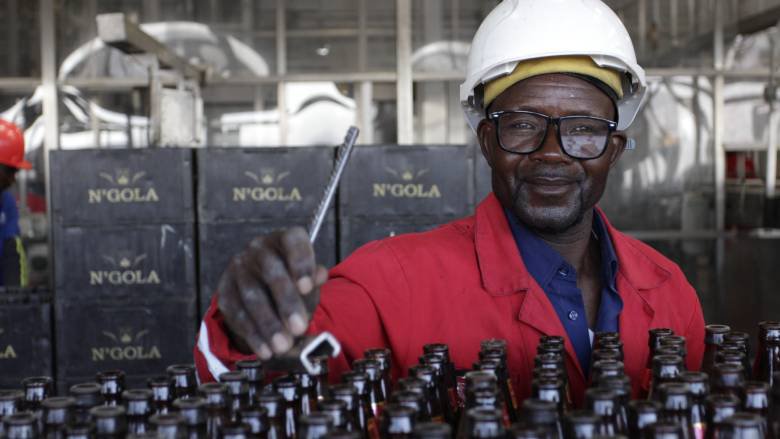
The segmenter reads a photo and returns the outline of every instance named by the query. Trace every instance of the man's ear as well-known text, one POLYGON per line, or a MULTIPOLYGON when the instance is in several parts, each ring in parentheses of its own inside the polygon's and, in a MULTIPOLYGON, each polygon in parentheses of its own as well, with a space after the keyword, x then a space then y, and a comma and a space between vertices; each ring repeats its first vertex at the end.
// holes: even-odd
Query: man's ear
POLYGON ((495 125, 487 119, 483 119, 479 124, 477 128, 477 135, 483 157, 485 158, 489 166, 493 169, 493 160, 494 154, 493 141, 495 138, 495 125))
POLYGON ((609 150, 609 164, 610 168, 614 167, 614 166, 622 155, 625 149, 627 142, 627 137, 624 131, 614 131, 610 137, 608 146, 609 150))

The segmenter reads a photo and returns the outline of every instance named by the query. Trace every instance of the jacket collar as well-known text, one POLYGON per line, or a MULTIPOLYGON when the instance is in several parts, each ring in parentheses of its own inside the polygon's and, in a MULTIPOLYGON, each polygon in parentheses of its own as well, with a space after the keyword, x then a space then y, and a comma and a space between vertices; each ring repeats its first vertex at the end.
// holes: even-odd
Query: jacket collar
MULTIPOLYGON (((475 215, 475 246, 483 285, 489 294, 496 296, 509 295, 529 288, 533 281, 520 255, 502 207, 492 192, 478 205, 475 215)), ((658 287, 670 278, 671 273, 650 259, 644 252, 639 249, 633 239, 619 232, 611 225, 602 211, 597 209, 612 240, 619 263, 619 272, 626 281, 638 291, 651 290, 658 287)))

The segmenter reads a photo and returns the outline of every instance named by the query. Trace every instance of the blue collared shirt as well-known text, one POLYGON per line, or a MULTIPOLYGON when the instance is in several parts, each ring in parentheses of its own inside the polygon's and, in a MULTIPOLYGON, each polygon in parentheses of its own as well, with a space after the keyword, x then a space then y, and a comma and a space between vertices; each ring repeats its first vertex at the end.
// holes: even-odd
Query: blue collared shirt
POLYGON ((553 306, 571 342, 585 376, 589 375, 591 344, 589 329, 595 332, 618 332, 618 317, 624 306, 616 288, 616 276, 618 269, 618 261, 605 224, 598 213, 594 211, 593 232, 600 245, 602 268, 602 290, 600 304, 595 328, 589 328, 581 291, 577 286, 577 274, 575 269, 563 259, 561 255, 519 221, 511 212, 505 210, 514 237, 524 263, 528 271, 545 293, 553 306))

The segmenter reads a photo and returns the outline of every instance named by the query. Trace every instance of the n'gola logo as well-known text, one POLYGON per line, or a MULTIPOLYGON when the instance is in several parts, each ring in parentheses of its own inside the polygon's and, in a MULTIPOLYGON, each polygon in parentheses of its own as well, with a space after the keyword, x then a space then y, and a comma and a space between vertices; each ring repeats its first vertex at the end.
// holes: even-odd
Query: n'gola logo
POLYGON ((146 172, 132 172, 128 169, 124 168, 120 168, 111 173, 105 172, 101 172, 97 175, 108 183, 113 187, 88 189, 88 202, 91 204, 97 204, 105 202, 112 203, 136 203, 159 202, 159 197, 153 187, 146 188, 138 187, 137 183, 146 177, 146 172))
POLYGON ((233 202, 253 201, 258 202, 289 202, 293 201, 297 202, 302 200, 300 191, 297 187, 287 188, 281 186, 281 182, 291 175, 288 171, 277 173, 273 168, 263 168, 257 173, 250 171, 243 172, 252 185, 237 187, 233 187, 233 202))
POLYGON ((120 327, 116 332, 102 331, 102 335, 112 342, 111 345, 105 346, 91 347, 92 361, 96 362, 110 360, 118 361, 125 360, 138 360, 161 359, 160 349, 155 345, 147 346, 142 345, 144 337, 150 332, 146 329, 135 332, 131 328, 125 327, 120 327))
MULTIPOLYGON (((16 359, 17 357, 15 350, 11 344, 7 344, 4 348, 0 347, 0 360, 11 359, 16 359)), ((0 328, 0 335, 4 334, 4 329, 0 328)))
POLYGON ((135 255, 126 252, 116 255, 102 255, 102 259, 106 262, 106 268, 99 270, 89 270, 90 285, 137 285, 160 284, 160 279, 158 274, 154 269, 148 270, 143 270, 141 266, 143 261, 148 258, 146 254, 135 255))
POLYGON ((400 169, 394 169, 389 167, 385 167, 385 171, 390 175, 394 177, 395 182, 381 182, 373 184, 373 197, 380 197, 415 198, 441 198, 441 193, 436 183, 428 185, 416 182, 415 181, 429 172, 428 168, 416 170, 412 167, 408 167, 400 169))

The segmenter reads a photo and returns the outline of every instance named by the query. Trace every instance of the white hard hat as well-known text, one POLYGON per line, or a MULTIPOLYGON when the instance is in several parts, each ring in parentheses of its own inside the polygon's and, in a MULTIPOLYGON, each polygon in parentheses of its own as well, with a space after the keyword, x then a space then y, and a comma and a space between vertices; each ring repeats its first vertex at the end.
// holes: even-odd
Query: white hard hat
POLYGON ((494 79, 512 72, 520 61, 556 56, 584 55, 590 57, 598 66, 616 70, 623 75, 623 97, 618 100, 618 130, 626 129, 633 121, 643 102, 647 88, 645 72, 637 63, 632 41, 622 22, 610 8, 599 0, 503 0, 482 22, 473 39, 467 65, 466 80, 460 85, 460 100, 470 126, 475 130, 485 114, 479 93, 475 96, 475 88, 494 79))

